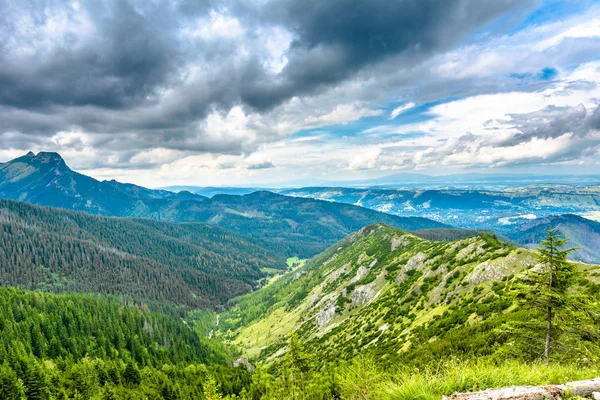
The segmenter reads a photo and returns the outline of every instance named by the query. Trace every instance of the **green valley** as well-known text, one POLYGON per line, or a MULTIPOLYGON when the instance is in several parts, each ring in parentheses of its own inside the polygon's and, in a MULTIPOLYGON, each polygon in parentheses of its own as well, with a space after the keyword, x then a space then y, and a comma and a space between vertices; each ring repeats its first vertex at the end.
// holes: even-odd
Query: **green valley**
POLYGON ((421 236, 447 239, 438 242, 380 223, 368 225, 310 259, 282 258, 250 240, 209 225, 101 217, 1 200, 3 255, 4 280, 22 279, 12 284, 34 290, 0 289, 0 395, 8 399, 232 399, 261 400, 298 399, 310 400, 349 399, 439 399, 441 395, 503 385, 540 384, 595 377, 600 355, 599 309, 600 267, 576 262, 571 292, 580 303, 555 321, 550 366, 542 365, 544 313, 536 307, 528 277, 543 270, 535 250, 516 247, 488 233, 444 231, 420 232, 421 236), (252 281, 261 276, 254 291, 235 297, 235 282, 252 281), (188 280, 192 270, 214 280, 213 286, 188 280), (186 301, 177 282, 199 293, 186 301), (42 291, 69 292, 56 295, 42 291), (218 312, 203 309, 214 305, 218 312), (102 294, 79 294, 71 292, 94 292, 102 294))

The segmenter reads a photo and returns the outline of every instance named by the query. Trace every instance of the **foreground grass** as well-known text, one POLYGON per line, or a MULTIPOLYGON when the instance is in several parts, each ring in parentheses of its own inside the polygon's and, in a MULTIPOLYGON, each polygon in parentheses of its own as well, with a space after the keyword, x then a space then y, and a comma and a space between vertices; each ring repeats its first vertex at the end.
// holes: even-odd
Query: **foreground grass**
POLYGON ((440 400, 443 395, 447 395, 457 392, 468 392, 508 386, 556 384, 562 384, 570 381, 588 379, 599 376, 595 368, 572 365, 563 365, 553 364, 546 366, 541 363, 526 363, 518 361, 506 361, 498 365, 483 361, 475 361, 473 362, 448 362, 435 369, 419 372, 404 372, 390 377, 393 383, 388 383, 387 388, 383 389, 379 398, 388 398, 392 400, 410 400, 414 399, 425 400, 440 400))

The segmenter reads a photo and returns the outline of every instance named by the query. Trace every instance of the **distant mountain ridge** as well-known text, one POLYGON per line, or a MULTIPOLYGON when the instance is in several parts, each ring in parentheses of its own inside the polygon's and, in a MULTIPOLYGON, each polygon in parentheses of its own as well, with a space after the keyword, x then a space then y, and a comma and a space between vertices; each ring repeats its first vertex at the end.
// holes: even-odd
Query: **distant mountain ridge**
MULTIPOLYGON (((74 171, 69 168, 58 153, 46 152, 41 152, 36 155, 30 152, 25 155, 0 165, 0 197, 29 202, 35 204, 58 207, 89 212, 102 215, 127 216, 136 214, 136 210, 143 208, 146 201, 171 199, 177 199, 177 194, 168 191, 152 190, 130 184, 124 184, 114 181, 100 181, 74 171)), ((198 200, 204 197, 195 195, 198 200)))
POLYGON ((165 190, 173 192, 178 193, 182 191, 186 191, 195 194, 208 197, 213 197, 220 194, 237 195, 243 195, 250 194, 257 191, 271 191, 278 192, 275 190, 266 188, 258 187, 215 187, 207 186, 209 187, 187 186, 170 186, 161 188, 161 190, 165 190))
POLYGON ((164 187, 163 189, 172 191, 187 190, 194 193, 208 196, 221 193, 236 194, 242 194, 236 191, 248 191, 265 190, 280 192, 302 188, 341 188, 364 189, 418 189, 422 190, 431 189, 441 190, 446 189, 466 189, 493 190, 531 185, 559 184, 564 185, 600 185, 600 175, 564 175, 517 174, 487 173, 471 173, 440 175, 432 175, 404 172, 376 178, 356 180, 324 180, 315 178, 283 183, 259 184, 249 187, 245 185, 241 187, 224 187, 178 186, 164 187))
POLYGON ((316 187, 293 189, 281 191, 284 195, 312 198, 356 205, 400 216, 420 216, 463 228, 476 230, 491 229, 506 236, 524 221, 554 215, 600 213, 600 186, 579 187, 554 185, 534 185, 498 190, 458 189, 405 189, 316 187))
POLYGON ((209 198, 188 192, 175 193, 164 190, 153 190, 130 184, 125 184, 114 181, 99 181, 71 170, 57 153, 40 152, 36 155, 31 153, 0 165, 0 197, 42 205, 82 211, 106 216, 137 217, 176 222, 203 222, 225 228, 260 241, 265 248, 283 255, 309 257, 317 254, 346 235, 372 223, 381 222, 408 230, 447 228, 446 224, 419 217, 404 218, 352 205, 341 204, 311 199, 295 198, 268 192, 256 192, 242 196, 232 195, 219 195, 209 198))
POLYGON ((531 220, 520 225, 517 230, 509 234, 510 238, 521 245, 525 245, 529 247, 536 247, 545 236, 547 228, 551 226, 557 229, 561 234, 570 239, 567 247, 573 247, 578 249, 569 256, 574 260, 580 260, 587 263, 600 263, 600 223, 572 214, 564 214, 566 215, 553 216, 531 220))

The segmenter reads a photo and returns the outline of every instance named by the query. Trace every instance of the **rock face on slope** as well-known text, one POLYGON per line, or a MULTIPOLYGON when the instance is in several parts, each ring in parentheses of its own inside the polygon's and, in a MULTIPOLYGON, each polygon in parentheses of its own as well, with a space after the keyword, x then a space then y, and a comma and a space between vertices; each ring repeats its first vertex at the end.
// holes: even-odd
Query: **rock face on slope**
POLYGON ((423 262, 427 259, 427 255, 423 252, 419 252, 419 253, 415 255, 408 259, 408 260, 404 266, 400 271, 396 279, 396 283, 400 283, 405 280, 406 276, 412 271, 419 269, 423 267, 423 262))
POLYGON ((236 367, 240 367, 240 366, 251 372, 253 372, 257 369, 246 359, 248 358, 241 356, 243 357, 241 357, 234 361, 233 365, 234 369, 236 367))
POLYGON ((352 292, 351 296, 352 304, 358 306, 362 306, 367 304, 374 298, 376 293, 376 289, 370 284, 364 285, 358 287, 352 292))

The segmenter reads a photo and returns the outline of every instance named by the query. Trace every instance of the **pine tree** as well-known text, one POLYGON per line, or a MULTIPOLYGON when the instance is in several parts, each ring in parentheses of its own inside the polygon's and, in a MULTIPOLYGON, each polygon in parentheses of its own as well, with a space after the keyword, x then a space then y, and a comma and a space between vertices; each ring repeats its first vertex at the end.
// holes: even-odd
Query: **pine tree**
POLYGON ((296 369, 297 370, 303 373, 306 373, 310 371, 312 367, 312 363, 313 359, 312 355, 305 351, 304 345, 293 332, 289 338, 289 351, 287 354, 286 359, 287 363, 292 370, 296 369))
POLYGON ((173 386, 170 382, 165 382, 162 387, 161 390, 161 396, 162 396, 164 400, 178 400, 179 396, 177 392, 173 386))
POLYGON ((45 350, 44 345, 45 340, 38 325, 33 325, 31 332, 31 341, 32 351, 35 356, 39 358, 44 357, 45 350))
POLYGON ((527 272, 515 285, 514 289, 521 306, 529 311, 527 320, 516 321, 511 324, 517 340, 514 354, 520 357, 528 353, 533 357, 538 357, 543 353, 542 358, 547 365, 551 358, 564 358, 568 352, 578 352, 586 356, 590 353, 590 346, 597 347, 593 342, 598 333, 594 323, 597 318, 596 306, 590 296, 583 296, 575 288, 580 278, 579 270, 575 264, 568 261, 567 256, 576 249, 565 248, 569 240, 558 233, 555 228, 548 227, 547 235, 541 242, 536 257, 539 264, 527 272))
POLYGON ((105 386, 103 391, 103 395, 102 399, 105 400, 118 400, 117 395, 115 390, 113 386, 112 388, 112 385, 109 385, 105 386))
POLYGON ((132 385, 139 385, 141 382, 141 375, 139 371, 135 365, 131 363, 128 363, 124 372, 123 377, 126 383, 132 385))
POLYGON ((209 375, 207 379, 203 385, 203 392, 205 400, 218 400, 223 399, 219 392, 219 388, 217 382, 213 377, 209 375))
POLYGON ((6 363, 0 366, 0 398, 7 400, 20 400, 22 397, 22 393, 20 393, 20 388, 19 381, 15 372, 14 372, 6 363))
POLYGON ((563 249, 567 244, 569 240, 558 234, 556 228, 549 227, 547 231, 547 235, 545 239, 541 241, 541 246, 538 252, 537 257, 538 261, 542 264, 543 268, 538 274, 537 279, 539 302, 546 311, 546 326, 544 356, 544 362, 548 364, 551 350, 553 335, 553 320, 556 314, 569 306, 568 292, 574 283, 577 272, 574 265, 567 260, 569 253, 575 250, 574 248, 563 249))
POLYGON ((50 398, 50 394, 46 377, 45 372, 40 365, 35 362, 28 366, 24 379, 24 383, 26 390, 26 394, 27 400, 47 400, 50 398))

